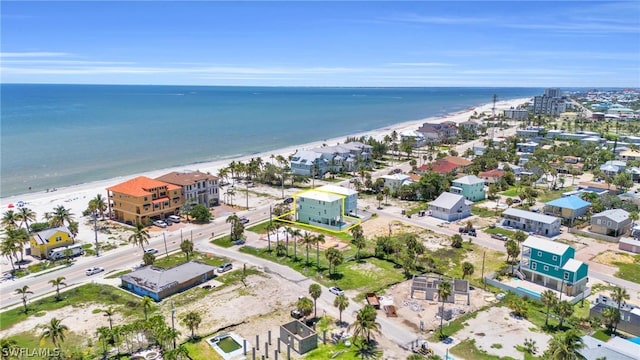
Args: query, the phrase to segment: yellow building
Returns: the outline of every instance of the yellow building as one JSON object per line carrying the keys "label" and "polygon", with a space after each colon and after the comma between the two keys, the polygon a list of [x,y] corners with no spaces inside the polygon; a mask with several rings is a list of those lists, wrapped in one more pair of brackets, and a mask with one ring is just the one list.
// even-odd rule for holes
{"label": "yellow building", "polygon": [[181,207],[184,203],[181,187],[146,177],[141,176],[120,184],[107,188],[108,198],[109,213],[114,220],[120,221],[132,225],[137,223],[148,224],[157,219],[164,219],[170,215],[178,215]]}
{"label": "yellow building", "polygon": [[56,248],[67,246],[73,244],[73,239],[69,230],[66,227],[62,226],[61,227],[53,228],[34,233],[31,235],[30,240],[31,255],[44,259],[48,258],[49,251]]}

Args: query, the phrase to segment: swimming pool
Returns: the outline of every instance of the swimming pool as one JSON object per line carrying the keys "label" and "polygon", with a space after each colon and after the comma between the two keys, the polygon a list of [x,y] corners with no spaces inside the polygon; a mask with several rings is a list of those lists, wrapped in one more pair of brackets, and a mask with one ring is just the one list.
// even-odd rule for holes
{"label": "swimming pool", "polygon": [[637,338],[626,339],[629,341],[636,344],[640,345],[640,337],[635,337]]}
{"label": "swimming pool", "polygon": [[531,290],[521,287],[517,287],[516,289],[522,292],[527,294],[536,299],[540,299],[540,294],[537,293]]}

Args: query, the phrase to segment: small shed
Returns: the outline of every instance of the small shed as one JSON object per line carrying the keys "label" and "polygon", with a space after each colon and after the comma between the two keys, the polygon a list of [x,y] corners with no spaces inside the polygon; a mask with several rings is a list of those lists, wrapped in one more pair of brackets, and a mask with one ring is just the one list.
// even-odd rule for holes
{"label": "small shed", "polygon": [[634,253],[640,253],[640,240],[633,238],[628,237],[624,237],[619,240],[619,249],[621,250],[628,251]]}
{"label": "small shed", "polygon": [[280,340],[287,344],[300,355],[304,354],[316,348],[318,343],[317,337],[317,333],[312,329],[299,320],[295,320],[280,326]]}

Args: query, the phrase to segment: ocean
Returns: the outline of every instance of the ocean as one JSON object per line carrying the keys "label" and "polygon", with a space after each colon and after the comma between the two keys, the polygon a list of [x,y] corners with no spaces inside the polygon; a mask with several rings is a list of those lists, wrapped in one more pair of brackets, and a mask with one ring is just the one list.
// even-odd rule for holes
{"label": "ocean", "polygon": [[289,146],[327,139],[385,127],[393,124],[456,112],[491,101],[495,93],[500,101],[542,94],[543,89],[535,88],[346,88],[268,87],[172,86],[2,84],[0,108],[0,197],[4,197],[48,188],[60,187],[175,166],[187,165],[270,151]]}

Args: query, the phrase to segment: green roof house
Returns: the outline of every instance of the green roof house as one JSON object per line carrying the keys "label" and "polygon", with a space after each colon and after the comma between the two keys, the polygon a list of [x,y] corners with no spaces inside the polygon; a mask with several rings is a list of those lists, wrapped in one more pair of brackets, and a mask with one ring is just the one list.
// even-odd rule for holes
{"label": "green roof house", "polygon": [[565,244],[533,236],[529,236],[522,244],[522,257],[519,270],[523,273],[527,280],[564,293],[569,296],[575,296],[583,292],[586,288],[588,269],[588,265],[580,261],[574,259],[575,253],[575,249]]}

